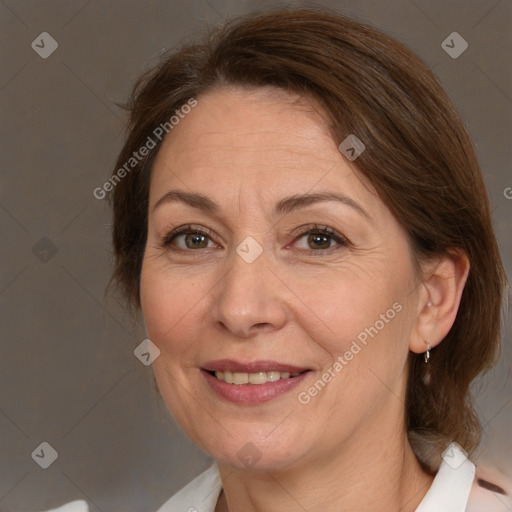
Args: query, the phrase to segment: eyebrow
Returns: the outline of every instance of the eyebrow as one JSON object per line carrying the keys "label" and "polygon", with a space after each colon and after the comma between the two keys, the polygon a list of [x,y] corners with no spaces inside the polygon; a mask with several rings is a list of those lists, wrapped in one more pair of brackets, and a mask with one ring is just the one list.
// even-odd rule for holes
{"label": "eyebrow", "polygon": [[286,214],[293,210],[304,208],[316,203],[332,201],[340,202],[350,207],[371,221],[371,216],[355,201],[349,197],[340,193],[326,192],[322,192],[320,193],[311,193],[294,195],[283,199],[278,202],[275,207],[275,212],[277,213]]}
{"label": "eyebrow", "polygon": [[175,202],[182,202],[190,206],[205,212],[206,213],[214,213],[218,212],[220,208],[218,204],[203,194],[193,193],[177,190],[170,190],[157,201],[153,207],[153,211],[163,204]]}
{"label": "eyebrow", "polygon": [[[282,199],[275,204],[274,211],[277,214],[286,214],[294,210],[302,209],[317,203],[332,201],[340,202],[350,207],[363,216],[371,221],[371,216],[355,201],[349,197],[339,193],[327,192],[317,193],[297,194]],[[220,212],[220,205],[208,197],[202,194],[183,191],[181,190],[171,190],[166,193],[157,201],[153,207],[153,211],[163,204],[175,202],[182,202],[190,206],[206,213],[212,214]]]}

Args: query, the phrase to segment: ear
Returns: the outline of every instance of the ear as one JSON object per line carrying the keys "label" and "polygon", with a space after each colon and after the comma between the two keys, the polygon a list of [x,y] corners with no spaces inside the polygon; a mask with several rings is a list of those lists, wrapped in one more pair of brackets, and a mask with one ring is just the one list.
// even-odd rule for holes
{"label": "ear", "polygon": [[427,351],[427,341],[431,349],[443,340],[450,330],[455,320],[470,267],[469,260],[464,252],[454,250],[441,257],[433,263],[423,265],[423,280],[420,288],[416,326],[409,345],[410,350],[416,353],[421,353]]}

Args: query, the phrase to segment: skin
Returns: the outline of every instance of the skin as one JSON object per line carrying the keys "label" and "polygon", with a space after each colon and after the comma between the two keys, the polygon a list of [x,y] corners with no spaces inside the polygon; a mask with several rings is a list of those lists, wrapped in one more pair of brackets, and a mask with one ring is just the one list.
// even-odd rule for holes
{"label": "skin", "polygon": [[[198,97],[198,105],[177,125],[163,143],[154,166],[150,189],[148,235],[141,276],[141,305],[149,337],[162,351],[152,366],[165,403],[186,433],[218,462],[224,487],[216,511],[366,511],[414,511],[433,481],[421,468],[408,444],[404,422],[404,406],[409,352],[421,353],[440,342],[453,323],[468,270],[467,258],[455,254],[424,265],[422,277],[417,276],[405,232],[386,206],[356,172],[354,164],[343,157],[326,126],[325,116],[313,101],[269,88],[222,88]],[[312,369],[300,388],[261,405],[239,405],[224,400],[213,392],[199,370],[206,362],[218,359],[274,360]],[[296,396],[313,385],[364,329],[374,325],[397,301],[403,307],[306,406]],[[339,201],[321,201],[277,215],[273,206],[284,197],[315,192],[339,193],[356,202],[365,213]],[[215,213],[202,211],[180,200],[157,203],[170,190],[203,194],[219,205]],[[174,229],[191,224],[209,230],[210,236],[198,239],[205,247],[187,248],[193,236],[180,235],[165,246],[161,241]],[[236,247],[249,235],[264,249],[250,265],[236,253]],[[306,234],[317,226],[327,226],[349,240],[340,244],[331,237],[321,238],[320,246]],[[236,454],[250,442],[257,448],[260,459],[249,469]]]}

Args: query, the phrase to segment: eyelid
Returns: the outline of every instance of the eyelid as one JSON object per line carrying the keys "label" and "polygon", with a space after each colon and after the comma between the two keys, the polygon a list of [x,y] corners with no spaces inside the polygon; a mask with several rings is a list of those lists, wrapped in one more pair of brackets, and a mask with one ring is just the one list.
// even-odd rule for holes
{"label": "eyelid", "polygon": [[[182,234],[197,233],[208,237],[215,244],[219,245],[215,240],[215,236],[212,230],[198,225],[189,224],[180,226],[163,235],[160,246],[165,247],[170,245],[175,238]],[[180,250],[179,248],[176,250]]]}
{"label": "eyelid", "polygon": [[[319,233],[331,236],[335,241],[341,245],[345,245],[347,246],[352,245],[350,241],[347,237],[340,233],[336,230],[328,226],[315,224],[310,224],[312,225],[302,226],[296,229],[292,234],[294,237],[293,243],[307,234],[314,233]],[[321,251],[315,250],[313,252],[319,252]]]}

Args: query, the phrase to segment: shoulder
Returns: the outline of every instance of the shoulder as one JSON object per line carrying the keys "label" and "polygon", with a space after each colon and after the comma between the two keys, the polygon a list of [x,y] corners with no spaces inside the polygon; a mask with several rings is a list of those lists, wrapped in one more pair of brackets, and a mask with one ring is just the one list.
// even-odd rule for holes
{"label": "shoulder", "polygon": [[477,466],[475,478],[471,490],[466,511],[469,512],[509,512],[512,508],[512,479],[508,478],[496,469],[489,466]]}
{"label": "shoulder", "polygon": [[[222,489],[222,485],[218,466],[215,464],[202,473],[183,488],[159,508],[156,512],[175,512],[179,510],[194,512],[214,512],[218,497]],[[90,512],[86,502],[82,500],[77,500],[61,506],[61,507],[43,511],[41,512]]]}

